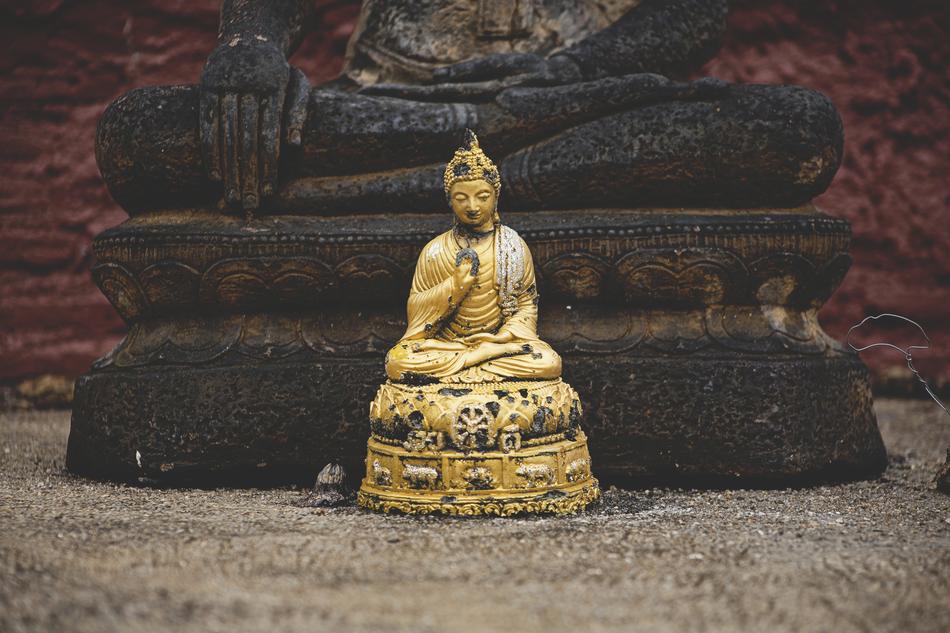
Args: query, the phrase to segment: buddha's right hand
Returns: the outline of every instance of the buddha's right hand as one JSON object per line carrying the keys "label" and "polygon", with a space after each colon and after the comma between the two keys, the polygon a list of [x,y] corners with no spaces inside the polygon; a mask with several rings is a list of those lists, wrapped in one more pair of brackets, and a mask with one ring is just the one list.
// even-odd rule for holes
{"label": "buddha's right hand", "polygon": [[273,195],[277,189],[282,126],[285,142],[300,146],[311,86],[301,71],[290,66],[277,45],[261,36],[244,36],[222,42],[210,55],[200,79],[199,131],[204,165],[208,176],[214,181],[223,181],[225,202],[249,211],[257,208],[262,197]]}
{"label": "buddha's right hand", "polygon": [[460,294],[456,303],[460,302],[462,298],[468,294],[474,284],[475,278],[473,274],[473,260],[465,258],[459,261],[454,271],[453,276],[454,287]]}

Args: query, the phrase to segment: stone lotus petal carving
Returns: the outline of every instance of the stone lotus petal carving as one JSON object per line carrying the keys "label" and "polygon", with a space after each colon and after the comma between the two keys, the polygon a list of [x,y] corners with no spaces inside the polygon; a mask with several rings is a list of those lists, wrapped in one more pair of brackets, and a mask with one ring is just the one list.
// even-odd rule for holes
{"label": "stone lotus petal carving", "polygon": [[797,253],[779,252],[754,260],[749,264],[750,290],[759,305],[789,305],[807,307],[808,303],[807,290],[813,287],[817,271],[813,261]]}
{"label": "stone lotus petal carving", "polygon": [[282,315],[264,314],[249,314],[244,317],[242,334],[240,339],[242,352],[254,358],[283,358],[298,352],[306,347],[306,342],[300,332],[300,319]]}
{"label": "stone lotus petal carving", "polygon": [[559,350],[583,353],[616,353],[631,349],[638,345],[646,336],[648,323],[645,317],[630,310],[614,311],[605,311],[599,306],[582,303],[572,305],[570,310],[550,310],[539,325],[542,338],[555,344]]}
{"label": "stone lotus petal carving", "polygon": [[626,303],[644,306],[671,305],[682,306],[704,306],[722,303],[741,291],[741,286],[747,277],[747,271],[741,259],[734,253],[721,249],[694,249],[676,250],[640,249],[624,255],[616,264],[616,272]]}
{"label": "stone lotus petal carving", "polygon": [[776,307],[750,306],[721,306],[709,309],[706,316],[706,331],[715,342],[727,349],[755,353],[795,352],[810,355],[820,355],[827,350],[832,341],[820,328],[814,311],[803,312]]}
{"label": "stone lotus petal carving", "polygon": [[170,260],[164,260],[148,266],[138,274],[138,279],[149,302],[153,306],[164,306],[170,308],[196,305],[198,301],[202,273],[193,267],[181,262]]}
{"label": "stone lotus petal carving", "polygon": [[177,319],[148,325],[136,323],[131,326],[128,334],[104,361],[102,366],[131,367],[166,364],[189,364],[200,365],[212,362],[238,345],[244,326],[244,315],[234,315],[228,318],[216,319],[213,327],[207,327],[207,322],[199,317]]}
{"label": "stone lotus petal carving", "polygon": [[345,301],[362,305],[390,304],[397,297],[404,295],[408,286],[408,276],[402,267],[392,258],[377,254],[361,254],[347,258],[335,267],[335,272],[340,280],[341,294]]}
{"label": "stone lotus petal carving", "polygon": [[317,303],[330,297],[338,287],[336,275],[326,263],[313,258],[275,258],[233,259],[220,261],[209,268],[202,277],[200,289],[200,298],[203,303],[216,303],[236,307],[253,307],[274,301],[292,305],[305,305]]}
{"label": "stone lotus petal carving", "polygon": [[393,345],[403,331],[397,318],[376,314],[364,315],[363,319],[341,319],[337,313],[320,313],[300,319],[300,332],[310,350],[330,355],[354,355],[372,353],[383,353]]}
{"label": "stone lotus petal carving", "polygon": [[95,282],[106,296],[123,319],[127,322],[132,322],[146,312],[149,304],[147,297],[134,275],[123,265],[116,263],[103,263],[93,267],[91,272]]}
{"label": "stone lotus petal carving", "polygon": [[559,255],[548,261],[543,268],[545,274],[544,291],[550,292],[553,296],[575,301],[594,300],[603,294],[611,266],[609,261],[602,257],[586,251],[578,251]]}

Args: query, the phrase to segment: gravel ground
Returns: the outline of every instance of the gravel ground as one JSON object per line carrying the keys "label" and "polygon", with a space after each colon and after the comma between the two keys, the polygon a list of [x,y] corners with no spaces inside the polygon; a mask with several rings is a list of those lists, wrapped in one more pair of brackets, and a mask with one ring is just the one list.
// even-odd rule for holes
{"label": "gravel ground", "polygon": [[301,507],[302,490],[161,490],[91,482],[71,477],[62,470],[69,415],[64,412],[0,413],[0,631],[334,631],[513,631],[526,632],[645,630],[656,631],[950,631],[950,498],[935,491],[931,481],[950,444],[950,423],[930,401],[881,400],[876,406],[892,463],[880,480],[806,489],[713,491],[662,489],[634,491],[609,490],[596,509],[572,518],[496,519],[420,519],[371,515],[352,507],[328,510]]}

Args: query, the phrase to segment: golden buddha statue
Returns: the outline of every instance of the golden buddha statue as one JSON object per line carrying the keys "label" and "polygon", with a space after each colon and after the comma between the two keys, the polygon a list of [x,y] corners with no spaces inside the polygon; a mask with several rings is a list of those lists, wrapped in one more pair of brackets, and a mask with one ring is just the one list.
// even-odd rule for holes
{"label": "golden buddha statue", "polygon": [[465,145],[456,152],[444,171],[444,190],[457,219],[453,228],[428,242],[419,256],[408,301],[408,328],[386,357],[387,384],[382,385],[371,407],[371,429],[365,478],[360,489],[359,504],[373,509],[411,513],[484,514],[510,515],[525,512],[574,512],[599,497],[599,487],[591,474],[586,439],[579,426],[582,407],[574,390],[560,379],[561,357],[537,336],[538,295],[530,250],[514,230],[501,224],[497,208],[501,182],[497,168],[481,149],[473,132],[467,130]]}

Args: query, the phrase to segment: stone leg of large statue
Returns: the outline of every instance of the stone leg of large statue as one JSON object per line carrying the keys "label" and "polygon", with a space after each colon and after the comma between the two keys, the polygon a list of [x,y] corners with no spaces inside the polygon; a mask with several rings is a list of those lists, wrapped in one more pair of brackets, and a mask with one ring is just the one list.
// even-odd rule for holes
{"label": "stone leg of large statue", "polygon": [[504,217],[532,249],[543,304],[539,334],[564,359],[565,377],[581,396],[595,473],[603,483],[688,481],[704,485],[773,485],[874,475],[886,465],[872,407],[867,371],[856,356],[822,332],[816,314],[849,268],[850,227],[806,203],[826,186],[840,159],[840,123],[825,99],[801,88],[707,86],[689,98],[645,100],[606,81],[573,93],[577,101],[559,101],[557,90],[519,89],[484,105],[428,104],[316,91],[303,151],[283,156],[286,178],[279,197],[250,220],[217,209],[220,190],[201,175],[195,88],[147,88],[120,99],[102,119],[97,152],[104,178],[132,218],[94,239],[94,279],[130,327],[125,339],[78,381],[66,465],[74,472],[115,479],[208,484],[312,479],[324,464],[335,461],[352,474],[364,471],[366,405],[384,379],[382,358],[404,331],[406,296],[417,252],[448,226],[437,161],[458,144],[463,125],[484,126],[483,145],[504,148],[502,209],[523,208]]}
{"label": "stone leg of large statue", "polygon": [[[483,104],[426,103],[314,89],[302,150],[286,156],[282,162],[282,185],[276,199],[266,202],[260,213],[322,214],[435,211],[443,206],[439,158],[452,148],[466,126],[479,129],[486,144],[496,142],[507,193],[502,202],[509,209],[589,208],[625,206],[794,206],[806,202],[826,188],[841,161],[841,122],[832,104],[818,92],[790,86],[734,86],[704,81],[678,85],[656,75],[633,75],[562,87],[509,89]],[[133,214],[147,210],[209,203],[220,196],[220,186],[204,178],[197,138],[197,91],[193,86],[138,89],[113,103],[100,122],[97,151],[101,171],[115,199]]]}

